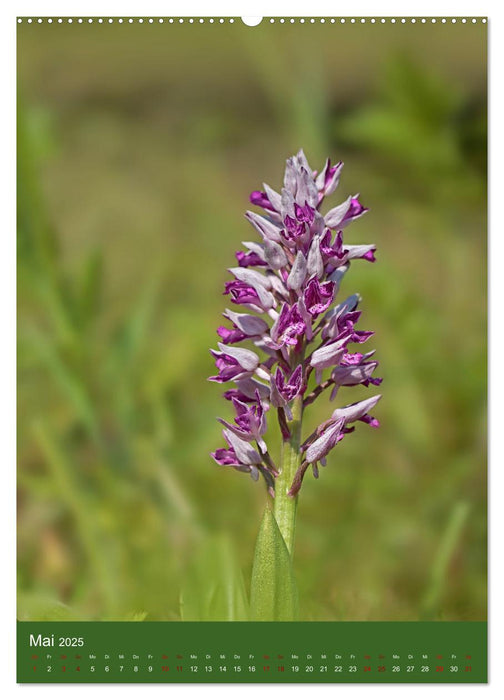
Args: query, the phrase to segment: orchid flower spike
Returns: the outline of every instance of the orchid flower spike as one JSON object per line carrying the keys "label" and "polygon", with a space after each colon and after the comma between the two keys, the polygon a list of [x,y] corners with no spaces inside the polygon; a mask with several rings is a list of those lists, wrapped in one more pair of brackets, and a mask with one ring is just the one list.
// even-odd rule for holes
{"label": "orchid flower spike", "polygon": [[[239,266],[228,268],[233,278],[225,284],[224,293],[237,310],[226,309],[223,316],[230,325],[218,326],[218,350],[211,350],[218,371],[210,380],[233,385],[224,394],[236,413],[232,421],[219,418],[227,447],[217,449],[212,455],[217,464],[249,473],[255,481],[262,475],[270,494],[274,495],[279,472],[268,450],[268,418],[276,415],[284,442],[290,439],[294,404],[301,405],[301,413],[328,388],[330,400],[334,400],[341,386],[378,385],[383,381],[373,375],[379,363],[373,357],[374,351],[362,352],[352,347],[366,342],[374,332],[355,329],[361,313],[358,307],[362,299],[355,293],[341,301],[336,300],[343,277],[355,259],[375,262],[375,245],[346,245],[343,239],[343,229],[369,211],[361,204],[359,195],[350,195],[340,204],[321,214],[325,199],[338,188],[343,165],[327,160],[321,172],[312,171],[302,150],[287,160],[283,186],[279,193],[267,185],[251,193],[249,202],[263,209],[262,215],[248,210],[245,216],[259,237],[258,241],[244,242],[244,249],[235,253]],[[376,428],[380,423],[369,413],[382,396],[376,395],[368,399],[336,409],[299,447],[299,465],[287,495],[297,496],[308,466],[318,477],[318,463],[325,465],[328,455],[360,421]],[[312,371],[315,379],[308,391]]]}

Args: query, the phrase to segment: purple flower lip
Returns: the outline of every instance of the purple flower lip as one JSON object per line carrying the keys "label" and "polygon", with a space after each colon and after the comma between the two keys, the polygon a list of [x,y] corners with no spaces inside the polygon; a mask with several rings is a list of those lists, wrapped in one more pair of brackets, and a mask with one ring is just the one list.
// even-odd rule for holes
{"label": "purple flower lip", "polygon": [[298,342],[298,336],[301,336],[305,331],[305,324],[297,305],[296,303],[290,308],[288,304],[284,303],[280,313],[272,328],[270,333],[273,343],[273,347],[279,349],[286,344],[296,346]]}
{"label": "purple flower lip", "polygon": [[358,195],[348,197],[346,201],[330,210],[325,216],[325,223],[330,229],[343,228],[353,221],[364,215],[369,210],[362,206],[358,199],[359,195]]}
{"label": "purple flower lip", "polygon": [[331,166],[331,162],[328,158],[323,169],[316,179],[316,183],[319,193],[319,203],[323,200],[325,196],[328,196],[334,192],[338,185],[343,165],[341,161],[334,166]]}
{"label": "purple flower lip", "polygon": [[294,210],[297,221],[306,223],[309,227],[313,222],[315,214],[315,208],[310,207],[310,206],[306,201],[303,207],[296,203],[294,205]]}
{"label": "purple flower lip", "polygon": [[242,251],[236,251],[235,255],[239,264],[241,267],[260,266],[267,266],[267,262],[261,258],[258,254],[254,252],[250,252],[246,253]]}
{"label": "purple flower lip", "polygon": [[302,393],[304,389],[303,373],[303,369],[302,365],[298,365],[287,379],[281,368],[278,367],[275,375],[271,382],[271,401],[272,405],[278,408],[282,408],[286,411],[288,420],[292,420],[292,413],[289,405],[292,400]]}
{"label": "purple flower lip", "polygon": [[376,247],[373,243],[369,245],[353,245],[355,246],[348,245],[343,247],[343,254],[342,261],[346,262],[352,259],[364,259],[372,262],[376,261],[375,255]]}
{"label": "purple flower lip", "polygon": [[353,221],[365,214],[369,209],[365,207],[359,202],[359,195],[356,195],[350,199],[350,206],[344,217],[342,224],[346,225],[352,221]]}
{"label": "purple flower lip", "polygon": [[[259,236],[259,240],[243,242],[244,249],[235,254],[239,266],[228,268],[233,278],[225,283],[224,294],[230,297],[232,309],[226,309],[223,315],[227,322],[216,329],[221,341],[212,352],[218,372],[209,379],[219,383],[233,383],[223,394],[235,411],[232,419],[219,418],[227,445],[211,454],[216,462],[249,473],[255,479],[263,475],[269,493],[273,494],[278,473],[267,449],[268,418],[276,414],[283,441],[290,441],[294,406],[304,410],[329,388],[331,401],[336,398],[341,387],[380,385],[382,379],[374,376],[378,364],[371,351],[365,353],[354,349],[372,338],[373,331],[359,329],[361,296],[353,294],[337,304],[336,299],[346,273],[357,260],[375,261],[376,246],[372,244],[346,244],[343,231],[369,210],[360,202],[360,195],[351,195],[322,215],[322,204],[339,186],[343,163],[332,164],[328,158],[320,173],[312,170],[302,150],[286,161],[283,186],[279,192],[264,184],[250,195],[250,203],[262,209],[262,214],[247,210],[245,217]],[[331,451],[353,428],[357,421],[376,427],[379,422],[369,413],[382,396],[376,395],[369,399],[335,409],[330,417],[301,443],[301,463],[288,492],[292,497],[298,493],[308,466],[318,475],[318,464],[324,464]]]}
{"label": "purple flower lip", "polygon": [[233,344],[241,341],[247,338],[247,335],[234,326],[234,329],[229,329],[223,326],[219,326],[217,329],[217,333],[225,344]]}
{"label": "purple flower lip", "polygon": [[322,238],[320,246],[321,252],[327,261],[334,262],[338,267],[345,256],[343,248],[343,243],[342,232],[338,231],[335,236],[333,242],[333,235],[331,230],[327,229]]}
{"label": "purple flower lip", "polygon": [[334,293],[335,283],[330,281],[324,282],[321,285],[318,278],[314,277],[309,280],[304,292],[304,303],[306,308],[313,318],[317,318],[322,313],[328,309],[332,302],[334,297]]}
{"label": "purple flower lip", "polygon": [[260,284],[253,285],[239,279],[226,282],[224,295],[230,294],[232,298],[233,303],[244,306],[253,310],[264,311],[274,307],[275,305],[275,300],[272,294],[264,287]]}
{"label": "purple flower lip", "polygon": [[266,431],[267,428],[264,409],[259,392],[256,392],[254,405],[248,405],[235,398],[231,399],[236,412],[235,425],[232,424],[220,418],[217,419],[222,425],[242,440],[249,442],[256,441],[263,453],[267,452],[267,447],[265,442],[262,437]]}
{"label": "purple flower lip", "polygon": [[253,479],[257,482],[259,475],[259,471],[258,466],[263,462],[258,452],[250,445],[236,436],[228,430],[223,430],[222,432],[225,439],[228,444],[228,449],[221,448],[210,454],[220,466],[232,466],[240,471],[244,471],[250,473]]}
{"label": "purple flower lip", "polygon": [[260,300],[256,290],[251,286],[237,280],[234,280],[230,282],[226,282],[224,294],[230,294],[234,303],[241,304],[253,304],[260,303]]}
{"label": "purple flower lip", "polygon": [[285,227],[282,231],[283,236],[288,240],[294,241],[305,235],[306,229],[304,221],[300,221],[293,217],[286,215],[284,222],[284,227]]}
{"label": "purple flower lip", "polygon": [[250,202],[255,205],[271,211],[275,211],[274,207],[267,196],[266,192],[258,191],[253,191],[250,195]]}

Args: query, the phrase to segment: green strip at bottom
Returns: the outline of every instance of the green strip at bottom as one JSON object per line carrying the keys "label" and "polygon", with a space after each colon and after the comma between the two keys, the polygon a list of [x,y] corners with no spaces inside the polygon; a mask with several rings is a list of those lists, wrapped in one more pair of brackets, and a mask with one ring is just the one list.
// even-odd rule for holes
{"label": "green strip at bottom", "polygon": [[227,683],[349,683],[353,682],[476,683],[487,683],[487,622],[479,622],[204,622],[17,622],[17,678],[19,683],[135,683]]}

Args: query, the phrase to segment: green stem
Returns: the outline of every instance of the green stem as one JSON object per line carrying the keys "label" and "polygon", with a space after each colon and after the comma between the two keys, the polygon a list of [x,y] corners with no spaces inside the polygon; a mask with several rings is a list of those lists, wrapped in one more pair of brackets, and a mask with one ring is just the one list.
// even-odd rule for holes
{"label": "green stem", "polygon": [[280,468],[281,472],[276,480],[274,507],[274,515],[292,560],[294,547],[297,495],[293,497],[287,495],[297,470],[300,464],[300,448],[303,404],[302,397],[298,396],[293,401],[291,407],[293,420],[288,422],[291,437],[283,442]]}

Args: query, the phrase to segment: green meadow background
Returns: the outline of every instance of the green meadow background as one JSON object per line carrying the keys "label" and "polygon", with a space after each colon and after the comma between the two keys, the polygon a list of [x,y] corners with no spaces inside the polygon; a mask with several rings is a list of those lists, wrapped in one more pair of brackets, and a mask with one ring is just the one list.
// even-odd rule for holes
{"label": "green meadow background", "polygon": [[[182,619],[228,619],[237,613],[226,593],[229,582],[248,589],[255,538],[266,498],[262,485],[233,470],[216,467],[208,453],[223,443],[216,416],[232,414],[217,385],[205,380],[214,371],[208,348],[216,345],[215,329],[228,299],[221,294],[240,241],[255,237],[244,217],[249,193],[264,181],[279,189],[286,157],[303,147],[313,168],[321,167],[326,156],[346,161],[342,180],[331,207],[358,191],[370,212],[345,231],[347,243],[377,243],[377,263],[356,262],[346,277],[340,294],[362,294],[362,327],[377,331],[369,346],[377,348],[383,397],[375,412],[382,424],[377,432],[363,425],[335,449],[317,482],[308,474],[300,494],[295,561],[302,620],[485,620],[486,611],[486,26],[481,24],[268,24],[251,29],[241,24],[76,24],[70,25],[18,24],[18,589],[19,619],[128,619],[173,620]],[[308,412],[306,431],[331,413],[329,399],[320,399]],[[369,395],[370,389],[343,390],[337,400],[347,403]]]}

